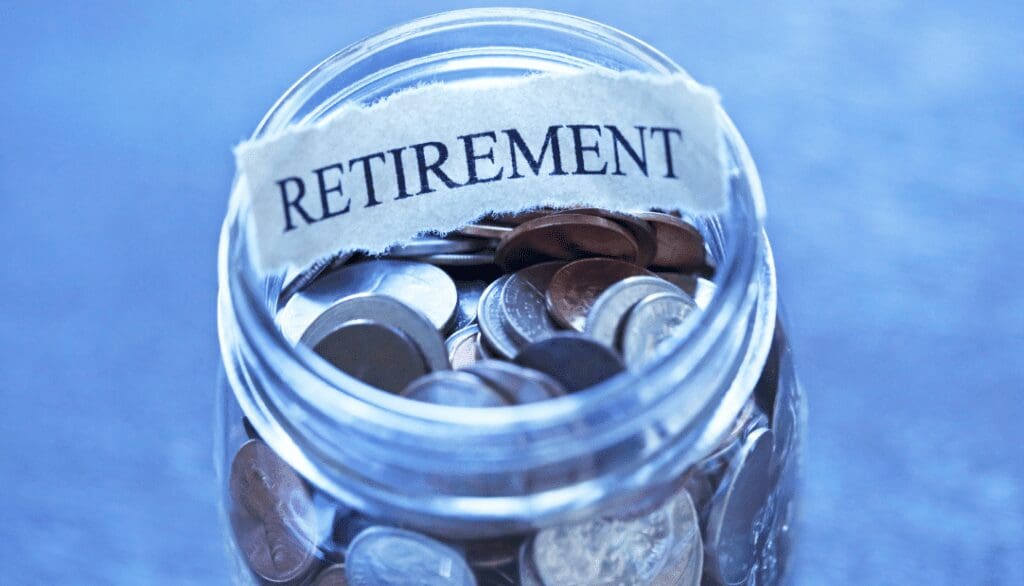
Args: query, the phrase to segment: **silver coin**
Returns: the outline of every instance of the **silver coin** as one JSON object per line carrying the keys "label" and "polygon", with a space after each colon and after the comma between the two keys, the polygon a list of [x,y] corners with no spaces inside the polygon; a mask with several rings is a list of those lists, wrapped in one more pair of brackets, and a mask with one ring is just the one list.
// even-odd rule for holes
{"label": "silver coin", "polygon": [[481,332],[488,347],[501,357],[511,359],[518,351],[518,346],[507,330],[501,300],[501,291],[512,275],[504,275],[491,283],[481,296],[477,313],[477,317]]}
{"label": "silver coin", "polygon": [[301,270],[292,268],[287,271],[284,278],[285,285],[282,289],[278,299],[279,307],[284,305],[297,292],[316,280],[321,274],[333,267],[342,265],[352,257],[352,253],[340,253],[334,256],[321,258],[308,267]]}
{"label": "silver coin", "polygon": [[557,381],[569,392],[576,392],[597,384],[621,372],[624,367],[618,354],[608,347],[582,335],[574,333],[562,333],[526,346],[516,356],[514,360],[516,364],[545,373]]}
{"label": "silver coin", "polygon": [[392,392],[399,392],[413,380],[429,372],[429,368],[416,344],[407,336],[396,328],[370,320],[353,320],[343,324],[315,344],[313,350],[333,365],[353,377],[378,388]]}
{"label": "silver coin", "polygon": [[464,371],[447,370],[428,374],[414,381],[400,393],[402,397],[433,404],[461,407],[501,407],[510,404],[504,397],[477,377]]}
{"label": "silver coin", "polygon": [[416,260],[434,265],[445,266],[477,266],[494,264],[494,254],[492,250],[486,252],[437,254],[425,256],[415,257]]}
{"label": "silver coin", "polygon": [[446,348],[449,356],[449,360],[453,369],[465,368],[481,360],[478,343],[479,329],[478,325],[470,325],[453,333],[446,341]]}
{"label": "silver coin", "polygon": [[663,567],[652,581],[650,586],[700,586],[703,569],[703,545],[699,522],[699,517],[692,499],[686,490],[682,490],[671,500],[672,514],[673,543]]}
{"label": "silver coin", "polygon": [[461,329],[476,321],[480,297],[489,284],[485,281],[481,280],[454,280],[458,298],[454,321],[454,329]]}
{"label": "silver coin", "polygon": [[461,555],[450,547],[420,534],[395,528],[376,526],[361,532],[349,546],[346,562],[346,575],[351,586],[406,586],[414,584],[418,586],[476,586],[476,580],[473,573]]}
{"label": "silver coin", "polygon": [[612,348],[616,347],[621,324],[634,305],[649,295],[666,292],[680,295],[685,293],[676,286],[658,277],[646,276],[638,276],[624,279],[605,290],[597,299],[589,311],[584,332],[590,337]]}
{"label": "silver coin", "polygon": [[712,571],[723,584],[730,585],[741,584],[750,574],[755,561],[759,538],[757,522],[771,492],[770,469],[773,441],[772,431],[763,428],[754,431],[748,436],[725,476],[713,503],[707,526],[707,541],[710,554],[709,559]]}
{"label": "silver coin", "polygon": [[671,502],[640,516],[627,519],[601,517],[575,524],[546,528],[536,534],[533,544],[533,561],[539,576],[544,584],[559,585],[647,584],[660,574],[672,553],[676,552],[674,528],[675,502]]}
{"label": "silver coin", "polygon": [[[293,342],[298,340],[319,316],[338,301],[357,294],[372,293],[390,296],[417,310],[427,317],[437,330],[444,330],[452,320],[459,299],[454,282],[442,269],[425,263],[384,259],[361,262],[345,266],[325,273],[293,296],[277,315],[277,321],[285,337]],[[373,319],[372,314],[358,317]]]}
{"label": "silver coin", "polygon": [[741,449],[745,440],[756,430],[767,427],[767,419],[753,400],[748,400],[733,421],[729,429],[725,430],[714,448],[695,466],[707,474],[721,476],[732,463],[735,456]]}
{"label": "silver coin", "polygon": [[503,396],[509,404],[516,405],[546,400],[567,394],[563,386],[552,378],[538,371],[499,360],[485,360],[466,367],[465,371],[474,375]]}
{"label": "silver coin", "polygon": [[494,224],[478,223],[467,225],[456,231],[458,234],[470,237],[500,240],[503,236],[512,231],[512,227],[503,226]]}
{"label": "silver coin", "polygon": [[559,332],[559,328],[552,319],[547,309],[546,294],[548,286],[554,274],[567,263],[555,261],[536,264],[515,272],[502,289],[501,304],[504,315],[504,322],[510,335],[516,340],[518,345],[524,345],[551,337]]}
{"label": "silver coin", "polygon": [[634,368],[640,366],[653,356],[660,344],[681,332],[688,316],[696,310],[696,304],[684,294],[670,293],[656,293],[642,299],[630,310],[622,326],[620,337],[620,344],[624,360],[629,367]]}
{"label": "silver coin", "polygon": [[716,285],[711,281],[705,278],[682,273],[672,272],[655,272],[657,276],[673,283],[694,299],[698,308],[702,310],[706,310],[710,303],[716,291]]}
{"label": "silver coin", "polygon": [[428,237],[420,237],[412,240],[405,244],[394,246],[386,251],[385,255],[398,258],[418,257],[441,254],[450,254],[476,252],[485,247],[487,243],[476,239],[471,239]]}
{"label": "silver coin", "polygon": [[363,320],[369,318],[376,322],[396,329],[408,337],[420,351],[423,358],[431,371],[448,369],[450,367],[444,341],[436,328],[423,314],[400,301],[389,296],[377,294],[362,294],[345,298],[326,309],[309,326],[300,338],[299,343],[313,348],[344,324],[356,320]]}

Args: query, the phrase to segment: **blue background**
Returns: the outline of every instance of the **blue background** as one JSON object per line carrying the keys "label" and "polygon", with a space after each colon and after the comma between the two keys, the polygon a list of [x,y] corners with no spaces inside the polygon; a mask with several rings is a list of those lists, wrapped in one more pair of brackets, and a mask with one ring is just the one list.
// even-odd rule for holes
{"label": "blue background", "polygon": [[[757,159],[769,199],[770,224],[800,372],[812,408],[804,521],[794,576],[797,584],[1024,584],[1024,467],[1019,430],[1024,410],[1024,3],[979,1],[707,2],[551,2],[548,6],[604,21],[650,41],[719,91]],[[4,306],[0,339],[0,582],[7,584],[219,584],[228,580],[215,507],[212,464],[213,392],[218,359],[214,316],[216,242],[233,172],[230,150],[295,79],[330,53],[385,26],[463,3],[377,2],[146,3],[0,3],[0,297]]]}

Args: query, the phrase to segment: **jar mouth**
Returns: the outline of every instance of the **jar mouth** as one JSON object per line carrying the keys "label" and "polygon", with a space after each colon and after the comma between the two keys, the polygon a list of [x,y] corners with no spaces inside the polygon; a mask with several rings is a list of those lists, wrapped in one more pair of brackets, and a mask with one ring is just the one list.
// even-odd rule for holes
{"label": "jar mouth", "polygon": [[[438,406],[405,399],[367,385],[339,371],[310,350],[287,342],[274,320],[276,293],[283,283],[283,275],[260,275],[249,258],[246,199],[234,190],[220,240],[218,314],[222,353],[229,381],[243,410],[263,437],[313,482],[358,501],[367,497],[346,484],[332,434],[339,429],[355,429],[367,446],[377,445],[383,458],[393,448],[424,450],[427,443],[439,454],[448,446],[458,445],[458,463],[468,472],[497,470],[513,456],[508,445],[530,437],[529,458],[539,463],[599,445],[609,445],[635,431],[669,399],[683,417],[674,419],[675,436],[698,435],[706,442],[715,439],[741,407],[746,396],[723,400],[733,386],[754,387],[729,376],[733,384],[680,392],[680,388],[724,346],[737,343],[737,336],[770,339],[775,309],[774,273],[763,231],[764,204],[759,178],[747,148],[726,112],[718,110],[729,166],[729,209],[726,216],[701,218],[718,262],[717,293],[687,333],[672,342],[639,372],[625,372],[582,392],[543,402],[496,409]],[[599,23],[559,13],[529,9],[474,9],[444,13],[413,21],[351,45],[314,67],[278,100],[257,127],[253,138],[269,135],[291,124],[310,124],[344,102],[368,103],[422,80],[459,80],[481,72],[504,77],[536,71],[592,67],[674,74],[686,72],[656,49],[626,34]],[[529,38],[534,46],[494,45],[492,40],[514,32]],[[738,331],[735,322],[747,320],[753,309],[768,332]],[[740,352],[759,367],[768,353],[767,342]],[[587,421],[587,445],[566,445],[579,421]],[[580,56],[558,47],[583,46]]]}

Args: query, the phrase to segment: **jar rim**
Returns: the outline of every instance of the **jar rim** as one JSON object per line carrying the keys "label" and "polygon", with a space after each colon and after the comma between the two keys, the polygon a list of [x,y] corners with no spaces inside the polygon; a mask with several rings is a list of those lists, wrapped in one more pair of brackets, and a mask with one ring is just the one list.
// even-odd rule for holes
{"label": "jar rim", "polygon": [[[265,288],[246,267],[243,201],[234,190],[220,240],[218,313],[222,352],[231,385],[242,407],[262,436],[286,458],[291,455],[303,474],[337,487],[336,479],[324,474],[322,463],[333,461],[332,455],[314,445],[330,427],[359,423],[374,440],[410,446],[440,438],[502,437],[528,430],[555,430],[579,419],[623,409],[638,416],[653,410],[672,390],[667,387],[651,390],[640,385],[656,378],[667,381],[691,373],[718,344],[729,323],[757,300],[749,284],[758,277],[759,262],[771,259],[763,234],[764,201],[756,168],[743,140],[721,106],[718,115],[730,155],[746,183],[744,195],[733,198],[746,225],[737,230],[733,249],[726,252],[717,277],[718,291],[689,334],[681,337],[639,372],[625,372],[583,392],[548,401],[497,409],[440,406],[414,402],[376,389],[333,368],[308,349],[291,346],[280,332],[260,292]],[[686,73],[672,60],[646,43],[606,25],[567,14],[535,9],[486,8],[446,12],[412,21],[350,45],[315,66],[278,99],[256,128],[254,139],[279,130],[301,116],[299,124],[324,111],[301,112],[303,107],[337,74],[384,50],[422,37],[482,26],[541,28],[606,44],[638,58],[655,72]],[[275,393],[263,392],[230,366],[241,352],[280,379],[287,369],[287,384],[273,386]],[[595,424],[590,440],[601,434],[609,437],[623,434],[623,416]],[[691,405],[694,420],[707,413],[713,403],[726,391],[705,394],[705,404]],[[768,280],[770,324],[774,325],[774,271]],[[563,436],[555,433],[546,438],[549,449],[562,449]],[[485,459],[494,455],[480,446],[474,454]],[[758,360],[762,363],[767,354],[767,344]]]}

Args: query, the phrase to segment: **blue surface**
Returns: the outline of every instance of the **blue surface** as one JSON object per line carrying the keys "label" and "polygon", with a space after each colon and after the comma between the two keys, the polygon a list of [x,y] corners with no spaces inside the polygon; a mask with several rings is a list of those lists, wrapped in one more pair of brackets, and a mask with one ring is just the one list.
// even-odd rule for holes
{"label": "blue surface", "polygon": [[[812,407],[805,512],[795,575],[796,584],[1024,584],[1024,464],[1018,432],[1024,412],[1024,4],[956,1],[803,3],[650,2],[635,10],[620,2],[553,2],[546,5],[608,22],[657,45],[703,81],[718,88],[759,163],[769,200],[770,222],[799,368]],[[215,508],[211,451],[216,348],[214,306],[216,240],[233,171],[230,150],[295,79],[327,54],[385,26],[462,3],[303,3],[286,9],[269,2],[206,3],[191,10],[182,3],[84,3],[55,9],[36,2],[0,3],[0,249],[6,251],[0,285],[4,311],[0,339],[0,479],[0,584],[216,584],[228,581]]]}

